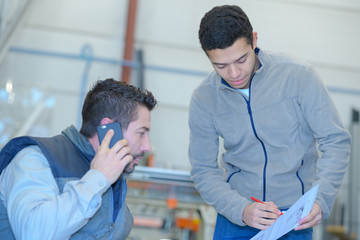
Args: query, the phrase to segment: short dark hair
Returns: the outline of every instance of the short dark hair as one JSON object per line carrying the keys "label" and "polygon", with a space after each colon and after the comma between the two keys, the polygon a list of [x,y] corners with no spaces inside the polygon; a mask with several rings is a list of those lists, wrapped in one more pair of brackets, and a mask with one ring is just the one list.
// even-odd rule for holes
{"label": "short dark hair", "polygon": [[87,138],[94,136],[96,132],[96,128],[100,123],[103,118],[108,117],[114,121],[119,122],[122,128],[126,129],[131,122],[137,119],[137,107],[140,105],[145,106],[150,111],[154,108],[157,102],[152,93],[146,90],[142,91],[138,88],[126,83],[112,79],[107,79],[103,80],[100,80],[95,83],[92,89],[88,92],[83,105],[82,112],[82,124],[80,132]]}
{"label": "short dark hair", "polygon": [[247,16],[243,10],[239,7],[235,5],[225,5],[219,6],[213,8],[205,14],[201,21],[199,30],[198,35],[202,49],[206,52],[207,51],[215,49],[224,49],[233,45],[235,41],[242,37],[246,38],[248,44],[253,44],[253,29],[251,24]]}

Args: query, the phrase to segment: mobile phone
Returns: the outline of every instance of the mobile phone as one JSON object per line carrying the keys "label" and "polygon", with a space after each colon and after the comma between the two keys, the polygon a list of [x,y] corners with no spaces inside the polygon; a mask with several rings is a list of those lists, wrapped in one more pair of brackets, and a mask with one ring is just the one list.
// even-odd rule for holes
{"label": "mobile phone", "polygon": [[108,131],[108,130],[112,129],[114,130],[114,134],[110,142],[109,147],[110,148],[112,148],[115,143],[123,138],[121,127],[119,123],[118,122],[114,122],[112,123],[106,124],[97,126],[97,131],[100,143],[100,145],[102,141]]}

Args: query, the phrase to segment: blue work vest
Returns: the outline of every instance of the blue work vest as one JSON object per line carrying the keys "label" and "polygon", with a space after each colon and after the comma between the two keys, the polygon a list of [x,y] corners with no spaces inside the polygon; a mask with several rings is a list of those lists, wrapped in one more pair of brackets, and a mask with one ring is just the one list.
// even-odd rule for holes
{"label": "blue work vest", "polygon": [[[63,135],[58,135],[51,138],[21,137],[12,139],[0,152],[0,174],[20,150],[26,147],[33,145],[37,145],[42,151],[49,163],[50,168],[59,188],[60,195],[63,191],[64,186],[68,181],[80,179],[89,169],[93,155],[83,153],[72,143],[70,139]],[[133,218],[125,202],[127,188],[126,181],[120,179],[110,188],[103,194],[101,207],[92,218],[90,218],[86,225],[72,235],[70,239],[74,240],[79,239],[83,240],[108,239],[126,239],[130,233],[133,223]],[[0,239],[7,239],[11,240],[15,238],[12,232],[4,204],[0,201]],[[113,205],[117,206],[115,211]]]}

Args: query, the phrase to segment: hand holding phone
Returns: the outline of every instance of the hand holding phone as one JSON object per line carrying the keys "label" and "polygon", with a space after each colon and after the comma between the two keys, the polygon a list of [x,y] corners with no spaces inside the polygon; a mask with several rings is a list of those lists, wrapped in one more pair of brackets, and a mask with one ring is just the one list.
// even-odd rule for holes
{"label": "hand holding phone", "polygon": [[100,145],[109,129],[113,129],[114,133],[111,140],[107,136],[106,140],[109,142],[109,146],[99,146],[94,157],[90,164],[90,169],[96,170],[100,172],[105,176],[107,181],[112,184],[116,181],[123,172],[125,168],[133,159],[130,153],[130,149],[128,146],[128,142],[124,139],[121,144],[117,145],[117,147],[113,147],[115,143],[122,139],[123,137],[120,125],[117,121],[112,123],[98,126],[97,129]]}
{"label": "hand holding phone", "polygon": [[115,143],[123,138],[121,127],[119,123],[117,122],[106,124],[97,126],[97,130],[100,143],[100,145],[102,141],[108,131],[108,130],[113,129],[114,133],[109,145],[109,148],[112,148]]}

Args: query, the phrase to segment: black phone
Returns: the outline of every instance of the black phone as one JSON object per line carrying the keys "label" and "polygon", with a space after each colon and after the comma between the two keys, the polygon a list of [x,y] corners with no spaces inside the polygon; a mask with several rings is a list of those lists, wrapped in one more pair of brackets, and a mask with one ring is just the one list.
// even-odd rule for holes
{"label": "black phone", "polygon": [[123,138],[121,127],[119,123],[118,122],[115,122],[107,124],[97,126],[97,131],[100,143],[100,145],[102,141],[109,129],[113,129],[114,130],[114,134],[110,142],[109,147],[110,148],[112,148],[115,143]]}

